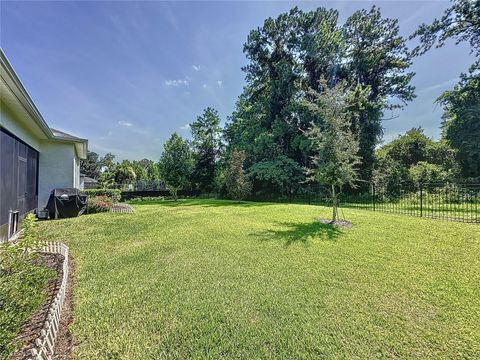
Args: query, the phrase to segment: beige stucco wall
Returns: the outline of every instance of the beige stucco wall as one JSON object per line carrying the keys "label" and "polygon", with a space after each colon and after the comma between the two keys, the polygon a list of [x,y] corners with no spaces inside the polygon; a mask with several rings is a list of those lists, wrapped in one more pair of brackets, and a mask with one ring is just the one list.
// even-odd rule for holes
{"label": "beige stucco wall", "polygon": [[0,102],[0,125],[23,141],[36,150],[39,151],[40,146],[40,142],[37,136],[22,123],[16,119],[12,111],[2,102]]}
{"label": "beige stucco wall", "polygon": [[51,190],[55,188],[66,188],[79,187],[80,180],[79,177],[79,160],[76,154],[74,144],[68,143],[49,141],[42,141],[40,145],[39,170],[39,185],[38,206],[40,210],[46,205]]}

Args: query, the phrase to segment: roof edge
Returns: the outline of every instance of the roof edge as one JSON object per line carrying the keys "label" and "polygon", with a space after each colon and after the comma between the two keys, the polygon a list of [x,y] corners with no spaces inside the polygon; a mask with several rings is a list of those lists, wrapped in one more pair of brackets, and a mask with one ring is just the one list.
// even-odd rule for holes
{"label": "roof edge", "polygon": [[15,89],[11,89],[15,95],[21,103],[25,108],[32,118],[42,130],[48,138],[53,138],[54,134],[48,125],[33,101],[22,82],[10,63],[4,52],[0,46],[0,63],[3,68],[8,76],[15,86]]}

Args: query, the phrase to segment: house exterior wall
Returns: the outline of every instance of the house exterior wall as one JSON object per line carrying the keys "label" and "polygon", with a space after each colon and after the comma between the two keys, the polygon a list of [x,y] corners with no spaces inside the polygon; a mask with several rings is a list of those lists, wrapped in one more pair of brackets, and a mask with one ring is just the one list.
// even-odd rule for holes
{"label": "house exterior wall", "polygon": [[66,188],[79,187],[80,181],[79,160],[75,151],[74,145],[70,143],[57,142],[51,141],[42,141],[40,147],[39,170],[39,185],[38,208],[41,209],[46,206],[51,190],[58,188]]}
{"label": "house exterior wall", "polygon": [[18,119],[16,115],[2,102],[0,102],[0,125],[13,134],[19,138],[31,147],[38,151],[39,151],[40,147],[40,141],[37,136],[22,123]]}

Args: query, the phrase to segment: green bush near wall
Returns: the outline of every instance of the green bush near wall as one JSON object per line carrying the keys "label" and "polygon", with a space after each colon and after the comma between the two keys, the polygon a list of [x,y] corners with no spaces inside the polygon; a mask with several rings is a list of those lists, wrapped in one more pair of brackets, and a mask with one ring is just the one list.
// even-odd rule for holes
{"label": "green bush near wall", "polygon": [[89,198],[100,196],[104,197],[105,196],[110,198],[113,203],[119,202],[121,198],[121,190],[117,189],[87,189],[83,191],[88,195]]}

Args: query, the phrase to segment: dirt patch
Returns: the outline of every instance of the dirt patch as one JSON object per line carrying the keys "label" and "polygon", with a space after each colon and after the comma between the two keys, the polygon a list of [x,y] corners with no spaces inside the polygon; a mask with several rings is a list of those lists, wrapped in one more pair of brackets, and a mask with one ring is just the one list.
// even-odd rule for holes
{"label": "dirt patch", "polygon": [[74,278],[73,276],[75,267],[75,263],[73,257],[69,255],[69,275],[67,281],[67,287],[65,297],[65,301],[60,321],[59,331],[57,337],[53,359],[72,359],[72,350],[74,345],[73,338],[70,327],[73,322],[73,311],[74,303],[73,298]]}
{"label": "dirt patch", "polygon": [[334,221],[326,219],[317,219],[317,221],[323,224],[326,224],[335,226],[343,228],[349,228],[353,227],[353,224],[351,222],[344,220],[338,220],[334,222]]}
{"label": "dirt patch", "polygon": [[[46,266],[53,269],[57,272],[58,276],[54,279],[50,280],[45,290],[47,293],[47,300],[42,306],[25,324],[22,329],[18,339],[25,344],[24,347],[15,353],[12,358],[15,360],[31,358],[31,349],[34,345],[34,341],[40,336],[41,330],[48,316],[48,311],[54,299],[60,288],[63,276],[63,262],[64,258],[61,254],[41,253],[40,257],[37,261],[39,265]],[[55,352],[52,359],[72,359],[73,338],[70,330],[70,326],[73,321],[73,282],[74,260],[70,255],[69,260],[69,275],[67,281],[67,287],[66,291],[65,302],[63,306],[59,329],[55,345]]]}
{"label": "dirt patch", "polygon": [[19,342],[25,344],[22,348],[15,352],[12,359],[26,359],[31,357],[31,349],[33,346],[35,340],[40,336],[44,323],[48,316],[48,311],[61,285],[63,274],[63,262],[64,258],[61,254],[40,253],[40,256],[34,261],[40,266],[44,266],[54,270],[57,272],[57,276],[50,280],[44,290],[47,295],[47,299],[40,309],[23,325],[20,334],[18,338]]}

